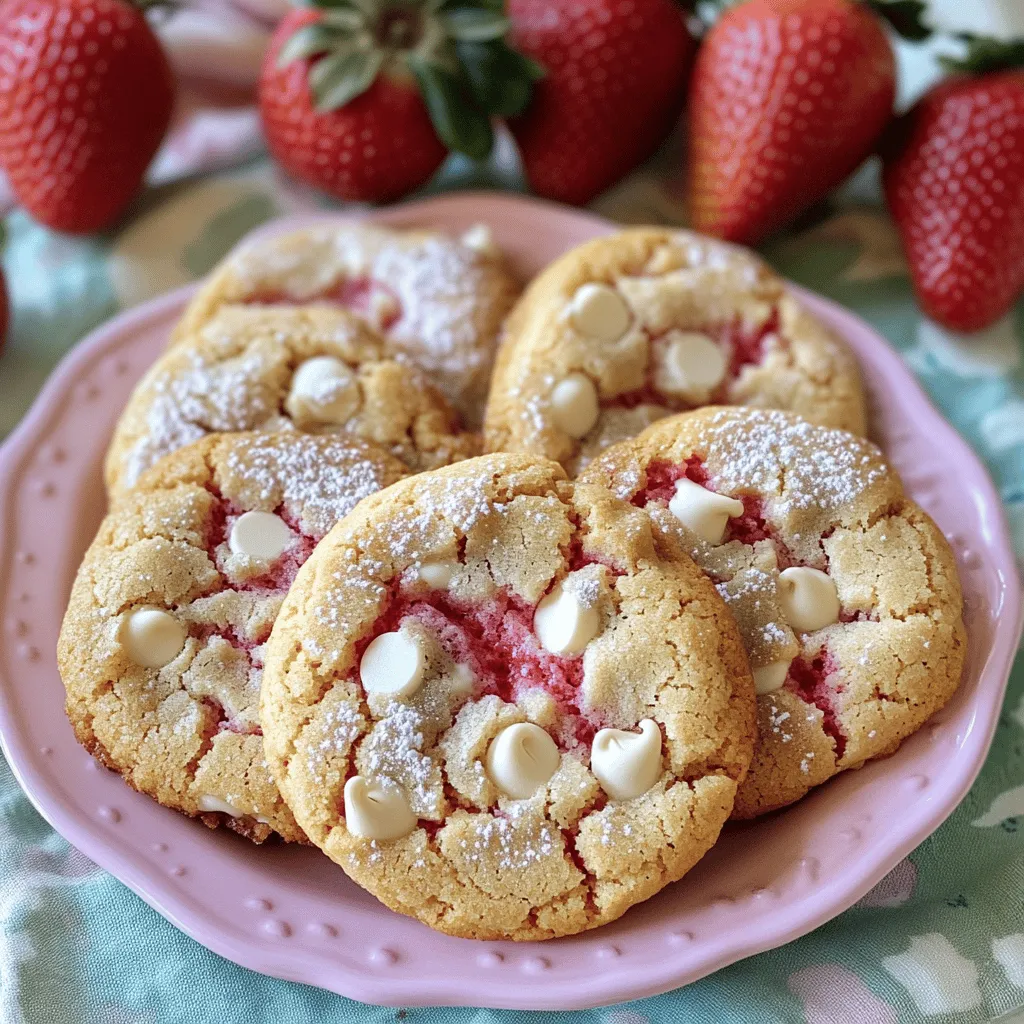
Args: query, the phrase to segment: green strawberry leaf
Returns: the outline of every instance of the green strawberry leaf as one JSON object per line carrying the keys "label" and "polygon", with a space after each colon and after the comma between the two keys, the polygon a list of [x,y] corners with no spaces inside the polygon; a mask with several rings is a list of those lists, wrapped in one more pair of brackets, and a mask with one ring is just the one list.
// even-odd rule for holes
{"label": "green strawberry leaf", "polygon": [[326,25],[319,22],[300,27],[284,44],[279,51],[276,60],[277,67],[282,68],[295,61],[305,59],[329,51],[339,39],[337,31]]}
{"label": "green strawberry leaf", "polygon": [[457,42],[456,48],[470,91],[479,106],[493,116],[508,117],[522,112],[528,105],[532,94],[533,82],[544,74],[544,69],[534,61],[518,53],[499,39],[487,42]]}
{"label": "green strawberry leaf", "polygon": [[324,88],[325,83],[336,75],[341,62],[355,51],[355,47],[349,43],[342,43],[333,46],[330,52],[321,59],[312,63],[308,73],[308,82],[315,98],[316,93]]}
{"label": "green strawberry leaf", "polygon": [[944,56],[939,58],[940,62],[945,69],[954,72],[968,72],[974,74],[982,74],[1024,67],[1024,40],[1020,39],[1003,41],[966,34],[961,34],[956,37],[966,43],[966,54],[961,58]]}
{"label": "green strawberry leaf", "polygon": [[888,22],[899,35],[910,41],[920,42],[930,37],[932,32],[924,23],[922,17],[927,8],[926,0],[867,0],[868,6]]}
{"label": "green strawberry leaf", "polygon": [[358,31],[366,26],[366,18],[364,14],[350,7],[343,7],[339,6],[326,9],[321,19],[320,24],[339,31],[347,33]]}
{"label": "green strawberry leaf", "polygon": [[431,8],[438,11],[447,11],[465,8],[469,8],[494,12],[500,14],[505,14],[505,0],[429,0]]}
{"label": "green strawberry leaf", "polygon": [[370,51],[357,50],[337,53],[321,60],[311,69],[309,83],[315,99],[315,107],[318,111],[327,112],[340,108],[363,93],[372,85],[383,62],[384,54],[380,50]]}
{"label": "green strawberry leaf", "polygon": [[374,12],[358,0],[295,0],[299,6],[305,6],[325,10],[347,10],[359,15],[363,20]]}
{"label": "green strawberry leaf", "polygon": [[456,7],[443,9],[439,16],[444,30],[449,37],[459,42],[485,42],[502,38],[510,27],[509,21],[501,12],[477,7]]}
{"label": "green strawberry leaf", "polygon": [[433,125],[440,138],[451,151],[460,152],[477,161],[485,160],[493,147],[493,134],[488,116],[468,98],[463,81],[449,70],[425,59],[416,53],[410,53],[405,60],[416,77]]}

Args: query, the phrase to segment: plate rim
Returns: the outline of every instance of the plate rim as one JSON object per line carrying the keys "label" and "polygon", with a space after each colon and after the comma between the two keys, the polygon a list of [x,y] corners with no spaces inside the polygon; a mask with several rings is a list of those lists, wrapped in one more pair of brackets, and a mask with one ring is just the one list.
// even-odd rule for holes
{"label": "plate rim", "polygon": [[[737,961],[801,937],[850,907],[953,812],[980,773],[995,731],[1024,620],[1019,574],[1000,572],[1005,614],[997,620],[991,646],[978,672],[987,700],[975,702],[965,745],[972,744],[971,759],[953,760],[954,775],[943,774],[941,798],[930,801],[885,848],[877,841],[861,855],[858,870],[813,891],[813,909],[801,912],[807,897],[790,906],[777,926],[732,932],[741,938],[709,951],[695,968],[691,959],[675,966],[671,952],[641,974],[627,967],[597,971],[585,996],[576,982],[536,981],[530,986],[495,978],[493,1008],[568,1010],[588,1008],[660,994],[707,975]],[[331,961],[327,974],[318,959],[223,927],[210,919],[137,855],[125,849],[49,787],[35,767],[35,758],[18,729],[11,699],[16,691],[0,673],[0,745],[14,775],[32,804],[57,832],[128,887],[176,927],[207,948],[241,966],[283,979],[317,985],[347,997],[381,1005],[485,1005],[465,998],[459,979],[389,976],[384,978]],[[0,557],[5,565],[11,557],[12,488],[33,445],[62,414],[60,398],[70,393],[83,371],[143,324],[166,317],[186,303],[200,285],[192,283],[120,313],[91,332],[60,360],[23,418],[0,447]],[[871,334],[885,369],[907,386],[907,409],[916,429],[937,430],[940,443],[951,446],[953,458],[969,460],[977,469],[984,513],[996,545],[982,556],[994,564],[1014,564],[1007,517],[987,467],[936,408],[902,358],[869,323],[836,302],[788,282],[795,295],[814,310],[828,309],[829,318]],[[447,210],[472,208],[486,221],[488,207],[512,207],[609,232],[621,226],[603,217],[531,198],[490,192],[463,192],[393,206],[381,211],[322,211],[278,217],[245,236],[243,241],[313,221],[356,221],[410,225],[419,220],[436,222]],[[543,992],[542,1003],[528,997],[533,987]]]}

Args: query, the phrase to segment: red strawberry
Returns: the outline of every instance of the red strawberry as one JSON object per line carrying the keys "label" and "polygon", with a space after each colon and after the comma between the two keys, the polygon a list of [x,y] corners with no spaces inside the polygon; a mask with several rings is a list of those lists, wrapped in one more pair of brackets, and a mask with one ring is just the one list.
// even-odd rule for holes
{"label": "red strawberry", "polygon": [[887,158],[884,177],[886,197],[906,249],[916,292],[926,314],[944,326],[963,332],[981,330],[1005,315],[1024,291],[1024,71],[1005,71],[974,78],[957,77],[942,83],[923,97],[899,125],[901,144]]}
{"label": "red strawberry", "polygon": [[509,123],[518,142],[526,176],[538,195],[584,205],[655,151],[679,116],[695,46],[680,9],[670,0],[508,0],[512,44],[545,68],[545,76],[536,84],[534,99],[524,114]]}
{"label": "red strawberry", "polygon": [[527,103],[535,67],[503,43],[508,22],[490,0],[463,0],[457,4],[423,0],[360,0],[359,4],[316,0],[323,9],[293,11],[282,20],[273,37],[261,73],[259,100],[264,132],[272,154],[291,174],[343,200],[384,201],[398,197],[426,183],[451,149],[482,160],[493,145],[489,116],[515,113]]}
{"label": "red strawberry", "polygon": [[141,12],[123,0],[2,0],[0,16],[0,161],[19,200],[36,219],[63,232],[86,232],[104,228],[116,219],[139,189],[144,174],[169,125],[174,97],[173,77],[164,52]]}
{"label": "red strawberry", "polygon": [[894,52],[879,19],[867,6],[852,0],[750,0],[726,11],[708,34],[698,55],[691,87],[689,117],[690,206],[693,225],[696,229],[730,240],[752,243],[796,217],[841,183],[874,149],[891,116],[895,90]]}

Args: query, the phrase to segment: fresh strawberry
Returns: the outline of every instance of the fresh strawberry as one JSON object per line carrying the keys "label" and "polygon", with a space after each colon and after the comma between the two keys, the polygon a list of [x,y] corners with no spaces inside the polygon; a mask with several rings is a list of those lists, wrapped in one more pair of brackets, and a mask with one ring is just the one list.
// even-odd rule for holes
{"label": "fresh strawberry", "polygon": [[144,174],[169,125],[174,98],[173,77],[164,52],[140,10],[123,0],[2,0],[0,12],[0,162],[19,201],[38,220],[60,231],[87,232],[104,228],[116,219],[139,189]]}
{"label": "fresh strawberry", "polygon": [[698,55],[691,86],[689,112],[689,186],[692,223],[697,230],[735,241],[752,243],[801,214],[838,185],[873,151],[892,114],[895,89],[895,58],[880,19],[867,5],[851,0],[750,0],[726,11],[708,33]]}
{"label": "fresh strawberry", "polygon": [[508,0],[512,45],[545,68],[545,76],[536,84],[534,98],[524,114],[509,121],[518,142],[526,176],[534,191],[547,198],[584,205],[655,151],[678,118],[695,48],[682,11],[670,0]]}
{"label": "fresh strawberry", "polygon": [[428,181],[451,149],[483,160],[492,147],[490,116],[517,113],[527,103],[537,68],[503,43],[509,24],[493,0],[316,0],[321,7],[290,12],[281,22],[272,39],[261,73],[259,101],[264,132],[272,154],[291,174],[343,200],[384,201],[401,196]]}
{"label": "fresh strawberry", "polygon": [[943,82],[924,96],[897,126],[899,142],[887,157],[884,178],[887,202],[902,237],[918,299],[927,315],[946,327],[965,333],[985,328],[1006,314],[1024,291],[1024,71],[1010,70],[970,78],[961,76]]}

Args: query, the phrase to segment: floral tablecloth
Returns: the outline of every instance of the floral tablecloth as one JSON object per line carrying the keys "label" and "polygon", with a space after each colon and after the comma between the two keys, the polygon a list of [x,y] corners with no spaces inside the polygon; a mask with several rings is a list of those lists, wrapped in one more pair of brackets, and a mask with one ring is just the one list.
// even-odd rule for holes
{"label": "floral tablecloth", "polygon": [[[799,942],[747,960],[684,989],[636,1003],[571,1015],[584,1024],[774,1022],[889,1024],[906,1021],[979,1022],[1016,1016],[1024,1004],[1024,658],[1018,658],[992,752],[980,778],[953,817],[855,907]],[[0,758],[0,1024],[153,1024],[419,1021],[425,1024],[499,1024],[570,1020],[568,1015],[439,1008],[400,1010],[364,1006],[315,989],[265,978],[236,967],[191,941],[55,834],[34,811]],[[150,190],[123,226],[105,238],[73,239],[55,236],[16,212],[7,219],[9,241],[3,259],[13,302],[13,327],[0,361],[0,438],[16,424],[59,357],[87,331],[117,311],[202,275],[246,231],[274,214],[307,208],[317,200],[277,178],[268,162],[258,159],[240,168],[196,181]],[[1018,555],[1024,555],[1024,308],[978,339],[958,339],[919,318],[895,232],[878,202],[876,176],[869,168],[826,209],[765,248],[765,255],[783,274],[845,304],[873,323],[902,354],[946,415],[984,458],[998,483],[1014,532]],[[679,223],[683,213],[672,188],[674,162],[670,153],[601,200],[597,210],[622,221]],[[439,187],[474,183],[474,174],[456,165]]]}

